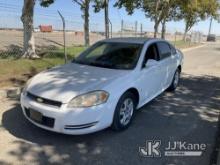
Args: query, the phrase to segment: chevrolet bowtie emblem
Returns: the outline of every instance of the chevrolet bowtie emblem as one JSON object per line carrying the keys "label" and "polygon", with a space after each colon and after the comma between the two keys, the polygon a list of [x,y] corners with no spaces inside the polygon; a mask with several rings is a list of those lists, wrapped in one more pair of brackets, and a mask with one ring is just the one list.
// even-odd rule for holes
{"label": "chevrolet bowtie emblem", "polygon": [[37,102],[38,102],[42,103],[43,101],[43,99],[41,98],[37,98]]}

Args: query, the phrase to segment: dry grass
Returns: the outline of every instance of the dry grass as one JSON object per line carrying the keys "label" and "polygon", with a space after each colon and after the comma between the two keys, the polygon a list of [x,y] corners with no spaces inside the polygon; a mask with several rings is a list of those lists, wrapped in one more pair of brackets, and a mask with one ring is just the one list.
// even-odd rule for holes
{"label": "dry grass", "polygon": [[[63,51],[62,49],[56,49],[51,51],[45,52],[45,53],[43,58],[37,60],[19,59],[13,58],[17,56],[13,54],[10,58],[0,59],[0,87],[13,86],[20,86],[24,84],[27,80],[29,78],[41,71],[52,67],[57,65],[64,64]],[[71,59],[85,49],[84,47],[70,47],[66,50],[68,50],[68,55],[69,59]],[[176,47],[181,48],[196,46],[197,45],[193,44],[186,43],[182,41],[177,41],[176,43]]]}
{"label": "dry grass", "polygon": [[[64,64],[64,60],[62,50],[58,50],[55,52],[49,53],[51,54],[46,54],[44,58],[39,59],[35,60],[21,59],[12,58],[6,59],[0,59],[0,85],[1,87],[10,86],[19,86],[24,84],[27,80],[27,79],[31,77],[37,73],[48,68],[50,68],[57,65]],[[75,56],[85,49],[83,48],[85,47],[74,47],[70,49],[69,50],[68,59],[70,60]]]}

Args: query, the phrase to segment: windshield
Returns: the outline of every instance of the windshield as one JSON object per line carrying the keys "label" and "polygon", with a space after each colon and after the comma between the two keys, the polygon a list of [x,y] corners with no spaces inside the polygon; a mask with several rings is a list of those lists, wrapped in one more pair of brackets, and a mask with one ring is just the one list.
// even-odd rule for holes
{"label": "windshield", "polygon": [[98,42],[84,52],[75,59],[72,61],[75,63],[83,64],[88,65],[99,67],[109,68],[114,69],[133,69],[136,65],[143,45],[141,44],[124,43],[108,42]]}

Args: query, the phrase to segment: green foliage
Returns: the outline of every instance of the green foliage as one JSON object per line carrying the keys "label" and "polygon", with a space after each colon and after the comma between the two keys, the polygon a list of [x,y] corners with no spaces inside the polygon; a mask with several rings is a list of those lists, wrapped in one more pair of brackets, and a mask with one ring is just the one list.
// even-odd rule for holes
{"label": "green foliage", "polygon": [[95,13],[100,12],[101,9],[104,9],[105,5],[104,1],[102,0],[94,0],[93,9],[94,7],[94,12],[97,12]]}
{"label": "green foliage", "polygon": [[168,21],[174,20],[178,20],[180,16],[179,17],[180,8],[179,10],[178,0],[133,0],[135,1],[119,0],[121,1],[117,1],[114,6],[115,6],[119,8],[125,7],[125,8],[128,13],[129,14],[133,14],[134,10],[137,9],[142,9],[142,11],[144,11],[146,17],[151,19],[156,24],[154,25],[155,33],[154,35],[156,38],[158,29],[159,24],[163,21],[164,23]]}
{"label": "green foliage", "polygon": [[79,0],[71,0],[82,8],[81,9],[81,10],[85,10],[87,4],[88,6],[91,2],[93,4],[92,7],[94,8],[94,12],[101,12],[99,11],[105,7],[105,5],[104,0],[87,0],[83,1]]}
{"label": "green foliage", "polygon": [[116,2],[114,6],[120,8],[125,7],[125,8],[128,13],[129,14],[133,14],[134,10],[137,9],[142,9],[144,12],[147,18],[150,18],[155,24],[155,31],[157,30],[158,26],[161,21],[167,22],[172,20],[177,21],[183,19],[185,20],[186,24],[186,30],[184,31],[188,32],[194,24],[201,20],[203,20],[209,17],[213,17],[215,19],[219,19],[219,14],[216,12],[219,10],[220,6],[218,0],[137,0],[129,1],[125,0],[121,0]]}
{"label": "green foliage", "polygon": [[178,1],[176,0],[133,0],[135,1],[119,0],[121,1],[117,1],[114,6],[120,8],[125,7],[125,8],[128,13],[129,14],[133,14],[134,10],[137,9],[142,9],[145,13],[146,17],[152,19],[150,20],[154,21],[156,17],[156,19],[161,20],[165,17],[169,17],[169,20],[177,19],[178,18],[180,9],[179,8]]}
{"label": "green foliage", "polygon": [[143,10],[143,0],[135,0],[131,1],[131,0],[130,1],[124,0],[118,0],[114,5],[114,7],[118,7],[119,9],[123,7],[125,7],[125,8],[129,15],[133,14],[133,13],[135,9],[139,9],[142,8]]}
{"label": "green foliage", "polygon": [[40,5],[44,7],[47,7],[51,4],[55,2],[55,0],[40,0]]}
{"label": "green foliage", "polygon": [[216,19],[218,17],[219,3],[217,0],[187,0],[183,1],[179,0],[181,12],[181,16],[183,20],[184,18],[185,24],[186,22],[185,32],[187,32],[191,29],[193,25],[202,20],[204,20],[208,18],[208,17],[212,17]]}

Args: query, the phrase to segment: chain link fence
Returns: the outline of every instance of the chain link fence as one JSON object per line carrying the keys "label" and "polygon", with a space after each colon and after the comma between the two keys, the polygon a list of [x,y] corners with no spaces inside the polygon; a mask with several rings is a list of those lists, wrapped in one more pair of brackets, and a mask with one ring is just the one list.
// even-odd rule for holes
{"label": "chain link fence", "polygon": [[[64,46],[64,42],[62,24],[62,20],[57,15],[57,18],[53,18],[44,16],[40,16],[34,18],[39,22],[35,22],[34,25],[33,33],[35,41],[36,53],[41,56],[52,54],[61,54]],[[1,58],[7,58],[11,56],[15,56],[18,57],[22,55],[23,45],[23,26],[19,15],[9,16],[14,19],[13,23],[7,21],[6,17],[0,17],[0,54]],[[76,46],[83,46],[84,42],[83,23],[66,19],[66,42],[67,52],[70,56],[72,52],[71,47]],[[90,43],[92,44],[100,40],[104,39],[104,33],[97,32],[96,30],[99,25],[90,23]]]}
{"label": "chain link fence", "polygon": [[[45,14],[37,13],[34,17],[34,28],[33,32],[35,40],[36,52],[39,56],[63,56],[64,39],[63,38],[62,20],[57,12],[53,11],[52,14]],[[23,26],[20,18],[21,14],[15,11],[12,7],[9,9],[0,3],[0,15],[1,13],[0,22],[0,58],[16,57],[20,57],[22,55],[23,47]],[[149,30],[146,30],[142,23],[135,21],[133,22],[125,20],[113,20],[110,24],[110,37],[153,37],[153,32]],[[67,56],[75,56],[73,47],[80,46],[84,46],[84,35],[83,28],[84,24],[82,20],[74,20],[70,17],[65,18],[66,28],[66,40]],[[90,44],[94,43],[105,38],[104,31],[104,22],[92,20],[96,22],[90,22]],[[187,36],[189,39],[190,43],[199,43],[204,41],[204,37],[202,33],[198,32],[193,32]],[[166,33],[166,39],[173,42],[179,41],[183,39],[183,34],[179,32],[172,33]],[[162,35],[159,32],[158,36]]]}

